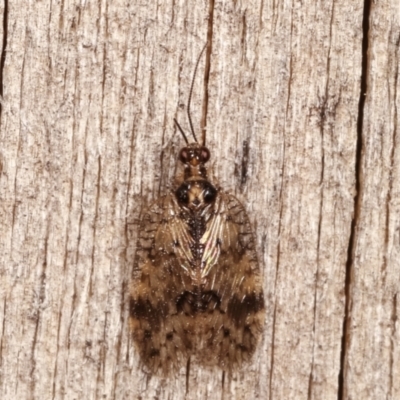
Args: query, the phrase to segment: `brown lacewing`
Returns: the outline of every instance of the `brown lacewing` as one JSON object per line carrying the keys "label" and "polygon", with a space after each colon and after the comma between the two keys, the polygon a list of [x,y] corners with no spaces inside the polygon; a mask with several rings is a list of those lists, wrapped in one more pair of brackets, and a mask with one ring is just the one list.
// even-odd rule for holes
{"label": "brown lacewing", "polygon": [[261,333],[264,320],[264,300],[253,234],[248,217],[241,203],[232,195],[217,187],[209,181],[205,165],[210,157],[210,151],[205,145],[205,134],[201,144],[197,141],[190,114],[190,102],[197,69],[205,46],[197,60],[189,95],[187,113],[194,142],[190,143],[178,122],[174,120],[186,143],[179,153],[179,159],[184,168],[183,176],[176,188],[157,200],[141,215],[136,254],[130,290],[130,326],[136,347],[146,371],[153,374],[168,375],[185,366],[189,369],[190,359],[204,366],[218,367],[229,373],[250,359],[254,352]]}

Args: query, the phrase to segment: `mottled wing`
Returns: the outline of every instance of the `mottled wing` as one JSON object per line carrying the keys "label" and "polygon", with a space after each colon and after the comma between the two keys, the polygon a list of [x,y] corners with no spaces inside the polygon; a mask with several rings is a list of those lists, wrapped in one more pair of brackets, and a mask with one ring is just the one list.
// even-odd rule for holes
{"label": "mottled wing", "polygon": [[[153,373],[160,372],[166,374],[176,370],[181,364],[185,363],[190,351],[193,347],[192,339],[184,320],[178,315],[177,304],[180,295],[186,290],[185,286],[190,282],[190,278],[185,274],[178,257],[177,248],[187,248],[190,238],[184,233],[181,221],[175,213],[176,203],[173,196],[166,196],[153,203],[141,217],[136,255],[130,290],[130,324],[136,346],[142,361],[149,371]],[[177,243],[177,234],[181,243]]]}
{"label": "mottled wing", "polygon": [[264,322],[264,302],[253,236],[247,215],[243,207],[235,197],[220,192],[214,205],[205,218],[206,228],[201,240],[203,246],[201,284],[193,276],[193,254],[189,251],[193,242],[188,225],[173,196],[166,196],[151,206],[143,216],[139,232],[138,247],[131,289],[130,318],[134,339],[142,360],[150,371],[167,373],[185,365],[188,356],[194,356],[205,364],[217,365],[226,370],[230,370],[248,360],[254,352]]}
{"label": "mottled wing", "polygon": [[250,359],[256,348],[262,329],[264,321],[264,300],[261,280],[254,239],[248,217],[242,205],[234,196],[221,192],[219,197],[215,214],[210,221],[206,246],[209,250],[203,254],[205,258],[209,257],[213,258],[213,254],[219,253],[218,262],[209,269],[203,293],[211,293],[215,303],[213,310],[203,321],[204,336],[209,338],[203,344],[203,361],[213,364],[217,364],[226,369],[230,369]]}

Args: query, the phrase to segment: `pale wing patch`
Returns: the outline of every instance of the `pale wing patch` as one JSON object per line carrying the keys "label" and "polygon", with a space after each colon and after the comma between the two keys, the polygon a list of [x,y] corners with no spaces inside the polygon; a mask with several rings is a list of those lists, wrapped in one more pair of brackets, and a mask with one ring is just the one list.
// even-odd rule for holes
{"label": "pale wing patch", "polygon": [[[168,224],[166,228],[170,237],[169,241],[171,246],[180,266],[190,275],[192,271],[192,266],[194,261],[191,249],[194,243],[194,239],[190,235],[187,224],[183,218],[182,220],[180,209],[174,198],[171,196],[166,204],[166,214],[168,217]],[[164,235],[164,241],[166,238]]]}
{"label": "pale wing patch", "polygon": [[201,274],[202,278],[206,277],[209,273],[212,267],[217,264],[221,253],[221,248],[224,244],[225,239],[223,234],[226,227],[226,211],[223,203],[218,198],[214,213],[210,218],[208,222],[206,231],[199,242],[204,246],[204,251],[201,262]]}

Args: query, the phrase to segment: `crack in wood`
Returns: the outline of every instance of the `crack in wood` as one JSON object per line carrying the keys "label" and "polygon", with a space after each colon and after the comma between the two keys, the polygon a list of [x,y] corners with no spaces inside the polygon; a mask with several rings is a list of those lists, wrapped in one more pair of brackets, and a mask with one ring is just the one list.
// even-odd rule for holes
{"label": "crack in wood", "polygon": [[[3,40],[0,59],[0,98],[2,101],[4,87],[3,86],[3,75],[6,56],[7,43],[8,39],[8,0],[4,0],[3,24]],[[2,112],[3,106],[2,102],[1,100],[0,103],[0,121],[1,119]]]}
{"label": "crack in wood", "polygon": [[362,164],[363,126],[364,110],[367,87],[368,63],[369,31],[370,26],[369,22],[372,0],[365,0],[364,4],[362,28],[363,33],[362,46],[362,59],[361,72],[360,91],[357,126],[357,137],[355,167],[355,178],[356,194],[354,198],[354,212],[351,224],[351,230],[348,247],[345,277],[345,314],[343,320],[342,336],[340,360],[340,368],[338,376],[338,400],[344,400],[347,396],[345,385],[346,373],[347,350],[349,345],[349,334],[351,322],[351,308],[352,304],[350,300],[353,269],[353,257],[355,249],[356,237],[356,231],[359,219],[359,213],[361,206],[361,186]]}

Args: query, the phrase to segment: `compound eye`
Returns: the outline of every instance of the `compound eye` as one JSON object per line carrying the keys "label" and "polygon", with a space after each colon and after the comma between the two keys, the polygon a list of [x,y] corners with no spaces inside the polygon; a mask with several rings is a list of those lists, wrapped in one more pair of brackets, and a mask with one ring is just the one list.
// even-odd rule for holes
{"label": "compound eye", "polygon": [[217,190],[210,184],[207,184],[204,189],[203,194],[203,198],[206,203],[212,203],[215,199],[217,194]]}
{"label": "compound eye", "polygon": [[189,151],[186,147],[180,150],[179,158],[182,163],[186,163],[188,162],[190,157]]}
{"label": "compound eye", "polygon": [[190,188],[191,187],[184,183],[176,190],[175,194],[177,199],[179,203],[184,204],[188,204],[189,201],[189,197],[188,193]]}
{"label": "compound eye", "polygon": [[200,157],[202,163],[203,163],[207,162],[210,158],[210,153],[208,149],[209,148],[203,147],[201,148]]}

